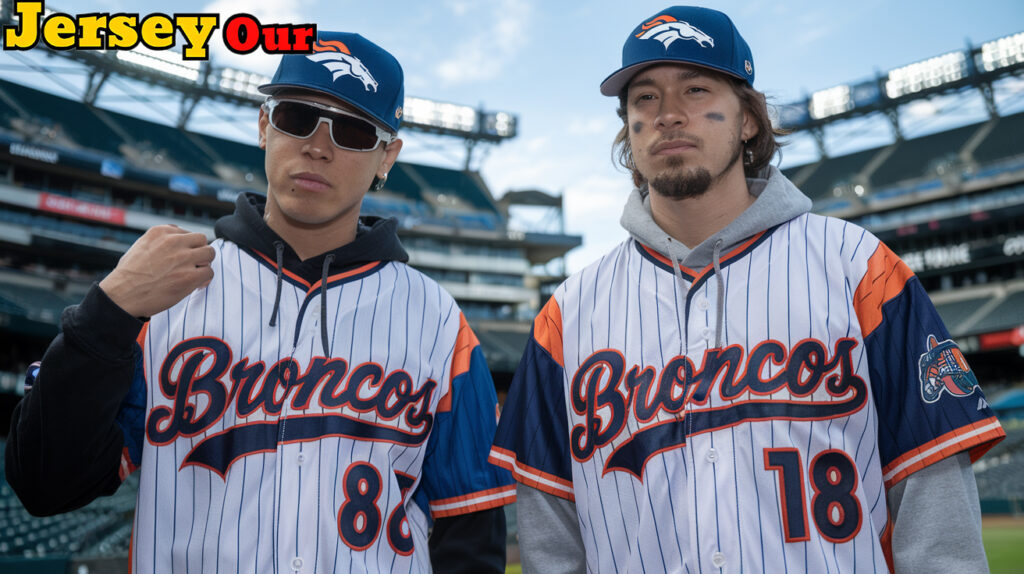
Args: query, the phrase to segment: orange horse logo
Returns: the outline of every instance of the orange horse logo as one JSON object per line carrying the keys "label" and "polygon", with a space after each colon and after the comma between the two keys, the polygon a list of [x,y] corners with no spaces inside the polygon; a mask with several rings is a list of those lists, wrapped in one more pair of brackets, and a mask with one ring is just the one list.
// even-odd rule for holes
{"label": "orange horse logo", "polygon": [[641,25],[641,32],[635,35],[640,39],[652,39],[662,42],[666,49],[675,41],[682,39],[695,41],[702,47],[714,47],[714,39],[699,29],[684,21],[680,21],[671,16],[663,15]]}
{"label": "orange horse logo", "polygon": [[313,54],[306,56],[310,60],[320,63],[331,72],[334,82],[344,76],[351,76],[361,81],[366,91],[377,91],[378,83],[373,77],[365,65],[357,58],[353,56],[345,44],[339,41],[326,40],[317,42],[313,47]]}
{"label": "orange horse logo", "polygon": [[666,49],[677,40],[692,40],[704,48],[715,48],[715,39],[709,36],[699,29],[669,15],[661,15],[651,20],[640,27],[640,33],[635,36],[642,40],[655,40],[664,44]]}

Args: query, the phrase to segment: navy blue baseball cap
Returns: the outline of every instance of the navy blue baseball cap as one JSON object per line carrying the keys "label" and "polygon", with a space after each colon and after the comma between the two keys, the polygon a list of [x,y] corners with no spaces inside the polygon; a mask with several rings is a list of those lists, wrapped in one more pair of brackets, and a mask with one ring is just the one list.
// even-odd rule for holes
{"label": "navy blue baseball cap", "polygon": [[676,6],[665,9],[646,19],[634,29],[625,42],[622,54],[622,67],[604,80],[600,86],[601,94],[608,96],[617,96],[633,77],[644,68],[661,63],[683,63],[707,67],[738,78],[753,86],[754,76],[753,58],[749,47],[728,16],[721,12],[707,8],[687,6]]}
{"label": "navy blue baseball cap", "polygon": [[396,133],[403,113],[404,97],[404,75],[400,63],[390,53],[358,34],[353,33],[321,31],[311,54],[284,54],[271,82],[258,87],[261,93],[272,95],[282,90],[296,88],[316,91],[345,101]]}

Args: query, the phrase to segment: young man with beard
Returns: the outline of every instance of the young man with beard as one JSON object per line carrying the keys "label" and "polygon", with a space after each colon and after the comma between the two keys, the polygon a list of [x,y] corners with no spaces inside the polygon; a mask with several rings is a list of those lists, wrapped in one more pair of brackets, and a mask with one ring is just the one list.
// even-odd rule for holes
{"label": "young man with beard", "polygon": [[704,8],[672,7],[642,21],[625,40],[622,66],[601,85],[603,95],[618,96],[623,127],[614,145],[635,184],[620,221],[631,237],[598,261],[567,279],[540,313],[506,401],[490,460],[509,469],[517,479],[520,540],[525,572],[759,572],[810,571],[980,572],[986,570],[977,493],[970,463],[1004,436],[973,375],[912,272],[880,240],[853,224],[808,213],[812,202],[769,163],[778,147],[762,94],[753,89],[754,69],[751,51],[726,14]]}
{"label": "young man with beard", "polygon": [[403,105],[403,72],[395,57],[356,33],[321,32],[313,53],[284,55],[272,82],[259,89],[269,96],[259,113],[259,146],[266,150],[267,194],[240,195],[233,215],[217,221],[215,242],[172,226],[154,227],[134,244],[111,273],[63,316],[63,330],[45,354],[35,383],[14,412],[6,453],[7,478],[29,511],[39,516],[69,511],[116,490],[129,473],[141,471],[132,542],[133,572],[431,572],[504,572],[504,505],[515,498],[510,476],[485,461],[495,427],[496,394],[477,341],[453,299],[433,281],[409,267],[392,218],[358,217],[366,190],[381,187],[403,144],[397,136]]}

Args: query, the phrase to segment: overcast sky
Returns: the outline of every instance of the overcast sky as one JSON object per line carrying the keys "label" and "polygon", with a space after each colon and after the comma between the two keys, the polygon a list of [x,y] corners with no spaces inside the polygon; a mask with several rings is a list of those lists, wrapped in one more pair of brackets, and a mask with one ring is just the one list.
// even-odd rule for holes
{"label": "overcast sky", "polygon": [[[491,149],[479,166],[496,197],[511,189],[539,189],[564,196],[567,231],[584,235],[584,246],[569,255],[569,270],[576,270],[626,238],[617,221],[629,189],[629,177],[612,166],[609,147],[618,127],[614,99],[600,96],[597,85],[620,64],[622,43],[634,26],[668,5],[662,2],[611,0],[583,2],[557,2],[536,0],[332,1],[297,0],[270,2],[237,0],[157,2],[150,0],[65,0],[48,2],[46,7],[69,13],[113,12],[219,12],[223,22],[234,13],[251,13],[265,23],[317,23],[320,29],[357,31],[395,54],[406,72],[406,94],[511,112],[519,117],[519,137]],[[895,1],[752,0],[705,3],[730,15],[752,48],[756,72],[755,86],[777,104],[793,102],[816,90],[869,78],[880,72],[1024,30],[1024,2],[1017,0],[977,0],[969,2]],[[404,133],[407,143],[400,160],[461,168],[464,153],[458,143]],[[212,54],[213,63],[272,74],[277,58],[261,54],[237,56],[219,46],[219,30]],[[870,129],[836,130],[831,142],[837,148],[887,136],[877,125],[873,137]],[[922,116],[979,115],[981,111],[953,106],[946,110],[940,102],[910,110]],[[786,151],[783,165],[806,162],[814,156],[812,147],[799,143]],[[1019,81],[1016,95],[1005,102],[1008,108],[1023,106]],[[208,119],[199,114],[189,126],[198,130]],[[255,130],[230,135],[255,141]],[[172,118],[176,107],[169,104],[159,115]],[[11,64],[10,56],[3,54],[0,63]]]}

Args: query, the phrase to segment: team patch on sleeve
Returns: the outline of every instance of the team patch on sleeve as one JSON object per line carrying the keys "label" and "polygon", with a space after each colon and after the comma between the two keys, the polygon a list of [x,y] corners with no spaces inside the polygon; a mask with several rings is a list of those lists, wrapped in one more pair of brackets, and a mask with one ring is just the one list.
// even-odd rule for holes
{"label": "team patch on sleeve", "polygon": [[892,251],[881,242],[868,263],[868,268],[855,293],[855,304],[864,337],[874,398],[879,418],[878,443],[886,488],[919,470],[966,449],[974,461],[1006,435],[984,398],[975,376],[962,353],[950,336],[918,279]]}
{"label": "team patch on sleeve", "polygon": [[506,401],[490,456],[492,462],[511,471],[516,480],[524,484],[565,499],[574,500],[569,443],[567,413],[565,404],[562,354],[561,317],[557,303],[553,297],[535,320],[527,346],[516,372]]}

